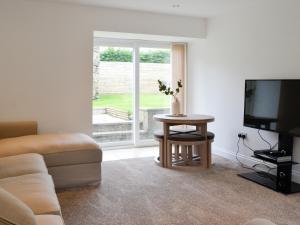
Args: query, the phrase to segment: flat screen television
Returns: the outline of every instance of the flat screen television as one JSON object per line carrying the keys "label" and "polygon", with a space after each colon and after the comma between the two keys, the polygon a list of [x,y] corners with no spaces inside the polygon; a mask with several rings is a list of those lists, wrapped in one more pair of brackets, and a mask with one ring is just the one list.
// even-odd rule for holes
{"label": "flat screen television", "polygon": [[245,83],[244,115],[244,126],[276,132],[283,134],[295,136],[300,136],[300,80],[246,80]]}

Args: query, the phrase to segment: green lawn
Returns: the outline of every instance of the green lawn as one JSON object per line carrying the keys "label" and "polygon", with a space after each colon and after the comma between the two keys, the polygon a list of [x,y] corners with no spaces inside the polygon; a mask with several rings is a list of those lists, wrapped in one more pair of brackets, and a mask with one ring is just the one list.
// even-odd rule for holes
{"label": "green lawn", "polygon": [[[93,108],[109,108],[107,107],[123,110],[128,112],[132,112],[133,106],[133,95],[127,94],[100,94],[99,99],[93,100]],[[143,108],[168,108],[170,105],[170,97],[166,96],[162,94],[142,94],[140,97],[140,107]]]}

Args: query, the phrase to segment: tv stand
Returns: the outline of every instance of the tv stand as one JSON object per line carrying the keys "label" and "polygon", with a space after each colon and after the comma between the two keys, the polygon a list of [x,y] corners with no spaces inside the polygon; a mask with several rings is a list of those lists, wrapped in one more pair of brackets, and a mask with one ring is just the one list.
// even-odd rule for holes
{"label": "tv stand", "polygon": [[242,177],[257,183],[274,190],[286,194],[300,192],[300,184],[292,182],[292,165],[294,164],[292,160],[293,152],[293,136],[284,134],[279,134],[278,152],[271,152],[271,150],[265,150],[255,151],[253,157],[260,159],[273,164],[277,166],[277,172],[276,176],[265,172],[253,172],[238,174]]}

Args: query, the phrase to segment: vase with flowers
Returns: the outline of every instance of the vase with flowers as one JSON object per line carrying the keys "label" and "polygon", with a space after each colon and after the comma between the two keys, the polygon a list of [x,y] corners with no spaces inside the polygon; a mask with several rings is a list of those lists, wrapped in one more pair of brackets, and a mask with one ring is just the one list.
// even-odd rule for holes
{"label": "vase with flowers", "polygon": [[172,102],[171,113],[176,116],[180,115],[180,103],[177,96],[180,92],[180,89],[183,87],[182,82],[181,80],[177,81],[177,85],[176,89],[171,88],[171,87],[166,85],[165,83],[160,80],[158,80],[159,91],[164,94],[168,96],[172,96]]}

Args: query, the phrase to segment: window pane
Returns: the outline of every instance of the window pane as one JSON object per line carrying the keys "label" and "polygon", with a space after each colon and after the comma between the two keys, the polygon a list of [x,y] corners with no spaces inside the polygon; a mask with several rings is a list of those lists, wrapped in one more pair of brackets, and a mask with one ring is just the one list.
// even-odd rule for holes
{"label": "window pane", "polygon": [[169,113],[170,103],[170,97],[163,94],[159,92],[158,87],[158,79],[170,85],[171,77],[170,53],[170,49],[154,48],[140,48],[140,112],[140,140],[153,139],[153,131],[157,129],[161,129],[161,123],[153,121],[153,115],[158,114],[165,113]]}
{"label": "window pane", "polygon": [[99,46],[94,48],[94,72],[93,77],[94,81],[93,94],[93,136],[95,140],[101,143],[116,143],[118,144],[123,141],[132,141],[133,133],[132,125],[133,125],[132,115],[133,111],[133,69],[132,56],[133,48],[124,48]]}

